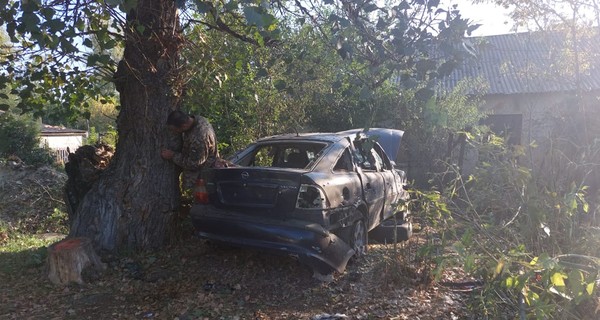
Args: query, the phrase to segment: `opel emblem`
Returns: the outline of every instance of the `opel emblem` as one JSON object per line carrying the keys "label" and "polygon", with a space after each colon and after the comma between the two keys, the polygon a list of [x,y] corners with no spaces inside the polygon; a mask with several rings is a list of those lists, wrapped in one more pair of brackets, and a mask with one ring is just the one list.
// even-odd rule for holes
{"label": "opel emblem", "polygon": [[241,178],[244,179],[244,180],[249,178],[249,173],[245,171],[241,173]]}

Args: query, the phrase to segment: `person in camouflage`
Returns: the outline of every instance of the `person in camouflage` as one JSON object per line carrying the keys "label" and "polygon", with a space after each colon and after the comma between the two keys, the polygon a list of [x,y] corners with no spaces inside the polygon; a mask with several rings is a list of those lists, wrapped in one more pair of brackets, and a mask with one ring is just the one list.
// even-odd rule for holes
{"label": "person in camouflage", "polygon": [[189,115],[179,110],[175,110],[168,115],[167,124],[170,130],[178,134],[182,134],[183,140],[183,144],[181,152],[165,149],[160,150],[162,159],[170,160],[177,165],[182,168],[182,189],[185,191],[192,189],[203,167],[212,167],[218,159],[217,140],[213,127],[205,117]]}

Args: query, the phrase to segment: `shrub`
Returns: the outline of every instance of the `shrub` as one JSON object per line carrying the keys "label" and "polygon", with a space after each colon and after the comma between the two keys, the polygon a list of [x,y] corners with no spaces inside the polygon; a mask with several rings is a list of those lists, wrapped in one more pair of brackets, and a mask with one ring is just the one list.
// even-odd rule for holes
{"label": "shrub", "polygon": [[39,139],[40,127],[38,123],[23,116],[15,115],[7,112],[0,115],[0,150],[0,157],[5,158],[12,156],[16,156],[26,163],[31,165],[52,164],[54,159],[49,149],[41,147]]}
{"label": "shrub", "polygon": [[[443,200],[450,206],[453,219],[442,216],[445,222],[450,224],[450,228],[445,228],[442,241],[450,251],[441,258],[435,257],[438,268],[454,265],[462,266],[465,271],[485,284],[473,308],[487,318],[500,318],[509,313],[531,318],[586,319],[598,309],[598,290],[596,286],[600,271],[600,259],[597,255],[600,244],[591,230],[598,230],[589,216],[588,189],[581,181],[581,175],[574,172],[585,166],[571,158],[572,167],[563,166],[560,175],[548,181],[537,176],[528,168],[521,165],[519,159],[523,150],[507,147],[500,138],[484,134],[470,141],[479,152],[479,163],[473,174],[463,180],[460,174],[452,174],[456,179],[443,190]],[[459,169],[449,164],[448,171],[456,173]],[[565,156],[563,152],[552,152],[553,156]],[[553,185],[551,181],[563,181]]]}

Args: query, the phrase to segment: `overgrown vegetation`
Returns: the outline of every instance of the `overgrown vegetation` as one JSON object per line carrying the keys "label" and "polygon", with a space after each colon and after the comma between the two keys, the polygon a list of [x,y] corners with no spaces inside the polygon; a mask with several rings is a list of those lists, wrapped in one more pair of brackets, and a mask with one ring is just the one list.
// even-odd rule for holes
{"label": "overgrown vegetation", "polygon": [[[526,163],[527,148],[506,146],[503,139],[475,128],[481,115],[472,94],[486,89],[481,83],[462,83],[447,97],[434,96],[431,81],[451,70],[450,64],[439,64],[428,56],[430,42],[440,40],[456,46],[467,31],[473,29],[454,11],[443,17],[437,15],[445,12],[436,1],[399,1],[392,15],[369,2],[326,1],[309,9],[305,2],[296,2],[297,7],[285,6],[270,8],[261,1],[195,2],[179,9],[187,27],[183,32],[191,44],[181,52],[188,69],[170,80],[186,80],[185,109],[208,117],[215,126],[223,155],[230,154],[259,136],[296,131],[334,131],[359,127],[380,126],[406,129],[407,155],[418,165],[409,172],[417,181],[426,181],[419,173],[436,172],[430,184],[435,190],[416,192],[413,206],[427,240],[417,253],[412,246],[402,246],[398,252],[403,258],[387,257],[380,273],[396,284],[417,279],[425,285],[442,276],[449,267],[460,266],[484,286],[472,294],[472,313],[491,319],[514,316],[570,319],[594,317],[598,309],[598,258],[600,254],[600,237],[596,215],[599,186],[594,185],[600,148],[598,141],[563,139],[553,139],[541,168],[531,169]],[[15,108],[45,116],[54,123],[75,123],[82,117],[90,118],[90,145],[100,141],[116,145],[115,121],[119,108],[104,100],[115,95],[112,86],[105,86],[120,58],[109,53],[122,49],[119,21],[127,20],[114,6],[132,9],[136,1],[98,2],[84,10],[65,10],[82,16],[68,20],[58,14],[65,8],[79,8],[79,2],[58,4],[58,10],[40,7],[47,3],[9,1],[10,5],[1,17],[15,46],[1,54],[7,70],[25,68],[0,79],[11,88],[0,88],[0,109]],[[0,243],[3,250],[26,252],[15,259],[39,266],[41,253],[36,249],[47,243],[25,234],[66,231],[59,195],[47,185],[37,189],[36,184],[17,185],[12,191],[29,196],[17,202],[2,184],[2,201],[16,208],[9,220],[0,225]],[[39,147],[34,123],[8,113],[0,117],[0,159],[15,155],[30,164],[51,162],[45,150]],[[142,136],[153,142],[164,130],[147,130],[145,120],[122,123],[123,137]],[[90,50],[81,50],[66,39],[55,43],[53,34],[82,34],[86,21],[92,22],[86,32],[95,36],[80,42]],[[33,40],[54,50],[35,56],[36,60],[13,64],[17,57],[31,57],[18,49],[29,48]],[[465,150],[470,150],[478,156],[477,166],[470,173],[464,170]],[[50,200],[49,210],[34,213],[24,210],[41,199]],[[57,49],[90,70],[72,69],[71,61],[54,59]],[[156,150],[149,150],[144,159],[157,159]],[[161,60],[147,70],[169,65]],[[282,16],[277,21],[272,13],[279,10]],[[418,16],[426,17],[426,23],[416,22]],[[223,30],[238,36],[225,38]],[[420,25],[440,26],[421,30]],[[136,30],[143,34],[144,25]]]}
{"label": "overgrown vegetation", "polygon": [[18,116],[4,111],[0,116],[0,144],[0,158],[7,159],[11,157],[18,161],[22,161],[30,165],[35,165],[52,164],[54,159],[49,149],[45,147],[40,147],[39,132],[40,134],[40,124],[32,120],[27,116]]}
{"label": "overgrown vegetation", "polygon": [[[449,162],[444,163],[446,170],[438,174],[437,181],[446,181],[442,190],[420,193],[416,202],[422,214],[426,214],[431,225],[438,225],[431,241],[420,250],[420,257],[432,265],[434,275],[441,275],[443,270],[458,266],[483,285],[481,289],[473,291],[471,305],[473,312],[486,319],[510,318],[517,315],[522,318],[590,319],[596,317],[600,303],[597,286],[600,274],[600,249],[599,222],[595,215],[597,203],[596,195],[579,180],[571,178],[583,176],[575,172],[586,166],[581,163],[561,170],[561,177],[551,177],[565,183],[554,184],[534,174],[532,170],[522,165],[524,148],[508,147],[503,139],[485,131],[475,131],[468,136],[468,142],[478,151],[479,163],[470,175],[461,175],[457,166]],[[549,149],[549,157],[567,157],[562,151]],[[595,146],[589,147],[597,151]]]}

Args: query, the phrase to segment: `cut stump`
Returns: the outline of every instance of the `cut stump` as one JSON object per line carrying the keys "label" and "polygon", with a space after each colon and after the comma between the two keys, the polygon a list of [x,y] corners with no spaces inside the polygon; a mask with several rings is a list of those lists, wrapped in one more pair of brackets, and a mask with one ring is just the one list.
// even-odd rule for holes
{"label": "cut stump", "polygon": [[53,244],[48,249],[48,276],[51,282],[55,284],[65,285],[71,282],[75,282],[79,284],[83,284],[82,271],[89,267],[92,271],[97,272],[105,270],[106,268],[105,264],[101,262],[100,258],[95,252],[91,240],[82,236],[77,238],[67,238]]}

